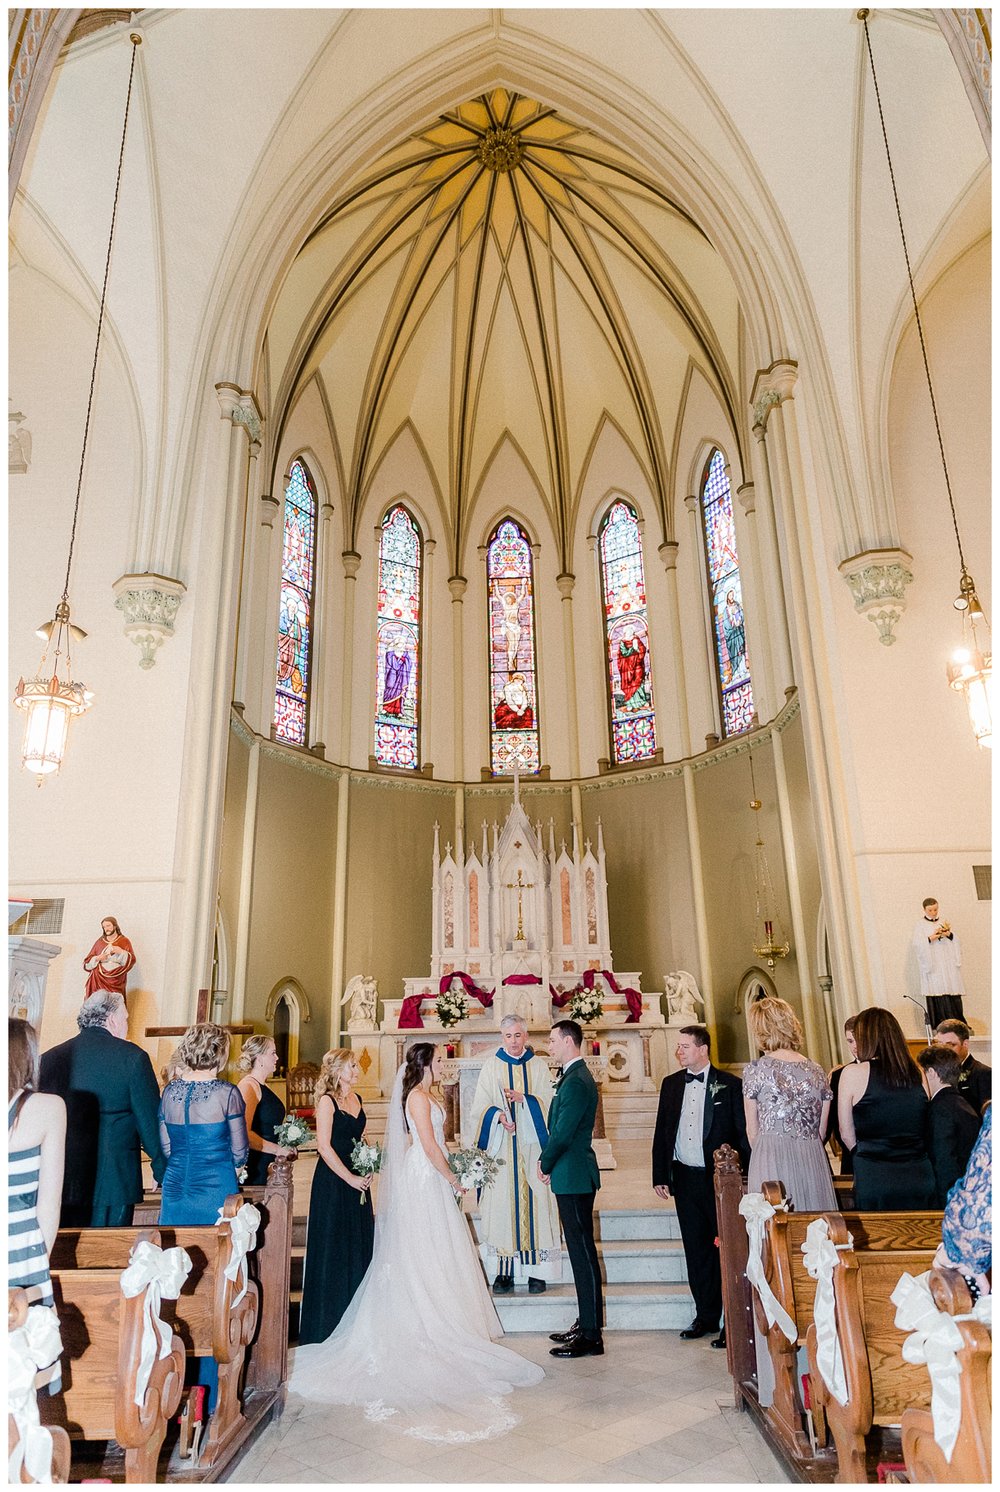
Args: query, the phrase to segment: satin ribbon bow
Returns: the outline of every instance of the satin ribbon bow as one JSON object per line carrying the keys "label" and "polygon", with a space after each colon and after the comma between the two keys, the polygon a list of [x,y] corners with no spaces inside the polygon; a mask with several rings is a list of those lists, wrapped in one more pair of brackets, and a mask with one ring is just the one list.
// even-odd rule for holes
{"label": "satin ribbon bow", "polygon": [[981,1297],[970,1314],[956,1317],[938,1309],[929,1287],[930,1272],[926,1272],[917,1277],[904,1272],[890,1298],[896,1307],[895,1326],[909,1333],[902,1346],[902,1356],[907,1362],[927,1365],[931,1383],[931,1410],[935,1440],[950,1463],[960,1427],[961,1415],[960,1377],[961,1365],[955,1355],[964,1345],[957,1321],[976,1320],[991,1328],[991,1295]]}
{"label": "satin ribbon bow", "polygon": [[840,1265],[839,1249],[853,1248],[853,1243],[837,1245],[830,1239],[828,1222],[820,1216],[809,1224],[801,1249],[806,1270],[817,1283],[814,1306],[814,1320],[817,1336],[817,1366],[826,1388],[841,1405],[848,1403],[848,1392],[842,1352],[837,1331],[833,1277],[834,1270]]}
{"label": "satin ribbon bow", "polygon": [[232,1257],[225,1271],[225,1277],[233,1282],[240,1276],[240,1287],[232,1302],[233,1308],[241,1301],[248,1288],[248,1267],[246,1261],[247,1254],[255,1248],[257,1231],[261,1222],[261,1213],[252,1203],[244,1203],[234,1217],[227,1219],[222,1215],[224,1209],[220,1208],[216,1226],[228,1221],[232,1240]]}
{"label": "satin ribbon bow", "polygon": [[[748,1193],[740,1200],[739,1211],[746,1224],[749,1242],[749,1249],[746,1270],[747,1279],[757,1291],[769,1328],[777,1324],[790,1342],[796,1342],[798,1337],[797,1326],[774,1295],[767,1281],[762,1260],[765,1223],[778,1211],[764,1197],[762,1193]],[[787,1204],[780,1210],[787,1211]]]}
{"label": "satin ribbon bow", "polygon": [[139,1408],[143,1405],[154,1361],[169,1356],[172,1345],[172,1329],[159,1317],[160,1300],[177,1298],[192,1267],[191,1260],[184,1248],[176,1247],[165,1250],[143,1239],[133,1248],[128,1266],[121,1276],[121,1288],[124,1296],[131,1299],[143,1293],[143,1329],[134,1400]]}
{"label": "satin ribbon bow", "polygon": [[52,1441],[51,1432],[40,1424],[35,1387],[36,1374],[56,1362],[62,1350],[58,1317],[53,1307],[29,1306],[25,1324],[8,1334],[8,1410],[17,1428],[18,1439],[8,1459],[9,1483],[20,1484],[22,1465],[33,1482],[51,1484]]}

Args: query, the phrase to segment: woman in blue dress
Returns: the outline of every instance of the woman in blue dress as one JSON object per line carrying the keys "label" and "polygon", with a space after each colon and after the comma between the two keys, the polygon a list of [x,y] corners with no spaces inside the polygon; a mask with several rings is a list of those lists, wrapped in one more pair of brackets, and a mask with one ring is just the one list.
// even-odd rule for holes
{"label": "woman in blue dress", "polygon": [[[224,1028],[210,1022],[189,1027],[174,1056],[180,1074],[165,1086],[161,1099],[159,1114],[160,1143],[167,1162],[162,1184],[160,1224],[178,1226],[215,1225],[226,1198],[239,1190],[237,1173],[246,1163],[249,1152],[244,1100],[236,1087],[218,1076],[228,1059],[230,1036]],[[214,1408],[218,1383],[215,1359],[199,1359],[198,1381],[209,1386],[209,1413]]]}

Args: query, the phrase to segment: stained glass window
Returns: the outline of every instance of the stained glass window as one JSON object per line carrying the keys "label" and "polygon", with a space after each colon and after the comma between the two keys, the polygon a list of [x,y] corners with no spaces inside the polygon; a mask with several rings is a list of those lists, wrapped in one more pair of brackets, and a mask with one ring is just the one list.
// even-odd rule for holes
{"label": "stained glass window", "polygon": [[487,548],[487,563],[490,659],[491,767],[494,774],[510,775],[516,762],[521,774],[537,773],[540,766],[540,753],[536,679],[531,547],[519,524],[508,518],[499,524]]}
{"label": "stained glass window", "polygon": [[420,607],[421,587],[421,537],[417,525],[404,506],[397,504],[387,513],[382,523],[379,547],[376,680],[375,757],[380,765],[408,769],[418,768]]}
{"label": "stained glass window", "polygon": [[754,704],[746,637],[739,562],[737,551],[731,488],[722,453],[716,448],[707,462],[702,485],[702,513],[705,537],[709,591],[716,651],[718,685],[720,690],[723,734],[727,737],[749,730],[753,722]]}
{"label": "stained glass window", "polygon": [[612,746],[615,764],[622,764],[651,756],[655,749],[655,721],[641,536],[635,511],[624,500],[616,500],[602,522],[599,537],[604,619],[611,712]]}
{"label": "stained glass window", "polygon": [[306,744],[312,644],[312,621],[315,573],[316,499],[313,484],[304,465],[297,459],[292,465],[285,495],[275,701],[274,732],[276,739],[302,745]]}

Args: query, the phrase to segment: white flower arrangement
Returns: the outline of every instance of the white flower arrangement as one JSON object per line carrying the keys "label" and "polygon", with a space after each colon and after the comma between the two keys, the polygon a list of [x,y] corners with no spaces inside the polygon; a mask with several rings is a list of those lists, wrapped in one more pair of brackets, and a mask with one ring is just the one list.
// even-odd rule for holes
{"label": "white flower arrangement", "polygon": [[469,1007],[468,1000],[464,992],[454,991],[449,989],[439,996],[436,1003],[436,1010],[439,1021],[443,1027],[449,1028],[458,1024],[467,1018],[469,1013]]}
{"label": "white flower arrangement", "polygon": [[469,1147],[450,1154],[448,1160],[450,1168],[464,1188],[482,1190],[487,1189],[495,1180],[504,1161],[477,1147]]}
{"label": "white flower arrangement", "polygon": [[274,1135],[277,1142],[284,1146],[292,1148],[297,1150],[311,1138],[312,1132],[308,1124],[303,1118],[293,1115],[287,1117],[275,1128]]}
{"label": "white flower arrangement", "polygon": [[[376,1142],[370,1142],[360,1139],[354,1142],[351,1154],[351,1165],[356,1174],[363,1176],[370,1176],[380,1173],[383,1152],[381,1146]],[[360,1194],[361,1205],[365,1205],[366,1194],[363,1190]]]}
{"label": "white flower arrangement", "polygon": [[572,1018],[584,1025],[588,1025],[600,1020],[603,1014],[603,1005],[599,993],[595,990],[589,990],[584,988],[577,991],[570,1002],[569,1011]]}

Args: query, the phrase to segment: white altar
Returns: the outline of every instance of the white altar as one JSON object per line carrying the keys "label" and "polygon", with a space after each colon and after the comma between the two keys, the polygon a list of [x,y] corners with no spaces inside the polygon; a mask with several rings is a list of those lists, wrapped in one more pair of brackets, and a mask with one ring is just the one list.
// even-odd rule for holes
{"label": "white altar", "polygon": [[[590,970],[603,1006],[601,1019],[586,1023],[585,1055],[600,1062],[604,1093],[657,1093],[661,1079],[675,1066],[660,994],[641,991],[640,972],[614,972],[609,931],[605,847],[599,822],[596,850],[588,839],[581,847],[575,830],[571,852],[564,842],[556,849],[551,821],[546,840],[540,823],[530,824],[514,781],[514,800],[502,829],[483,824],[481,846],[466,854],[461,833],[442,853],[435,825],[432,865],[432,943],[430,976],[405,978],[403,997],[384,1000],[382,1023],[351,1021],[346,1039],[358,1055],[363,1075],[362,1092],[387,1096],[407,1046],[418,1038],[445,1045],[463,1075],[499,1044],[499,1021],[508,1013],[522,1014],[529,1026],[529,1044],[544,1054],[550,1025],[570,1008],[554,1006],[551,996],[578,989]],[[493,998],[487,1009],[473,994],[468,994],[469,1016],[456,1026],[443,1027],[435,1009],[442,980],[451,979],[454,990],[461,990],[460,972]],[[639,1020],[632,1021],[625,992],[635,990],[641,1001]],[[609,974],[620,991],[614,992],[604,974]],[[459,1077],[463,1096],[469,1079]],[[411,1024],[417,1010],[423,1025]],[[401,1028],[401,1013],[410,1019]]]}

